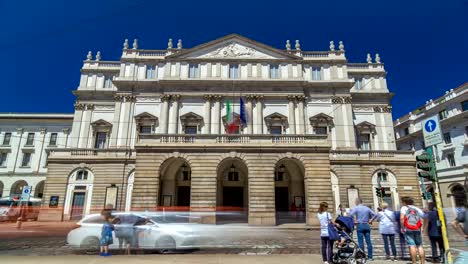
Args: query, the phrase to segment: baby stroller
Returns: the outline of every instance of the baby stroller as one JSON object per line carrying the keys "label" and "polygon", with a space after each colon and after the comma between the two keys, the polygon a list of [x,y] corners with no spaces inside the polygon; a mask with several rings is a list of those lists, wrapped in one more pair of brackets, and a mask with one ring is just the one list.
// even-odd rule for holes
{"label": "baby stroller", "polygon": [[334,223],[338,224],[337,228],[338,232],[343,239],[339,242],[343,242],[340,246],[336,245],[337,249],[333,256],[333,262],[338,264],[342,263],[359,264],[363,264],[367,263],[366,255],[363,251],[358,245],[352,238],[354,229],[354,219],[351,217],[343,216],[338,216]]}

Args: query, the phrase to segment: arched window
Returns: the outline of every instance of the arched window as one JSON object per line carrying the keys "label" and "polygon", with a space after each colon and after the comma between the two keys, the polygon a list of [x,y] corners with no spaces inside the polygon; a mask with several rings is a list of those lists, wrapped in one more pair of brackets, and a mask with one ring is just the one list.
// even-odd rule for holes
{"label": "arched window", "polygon": [[84,181],[88,180],[88,171],[84,170],[80,170],[76,172],[75,180],[78,181]]}
{"label": "arched window", "polygon": [[383,182],[387,182],[388,180],[388,174],[384,171],[379,171],[377,174],[378,181]]}

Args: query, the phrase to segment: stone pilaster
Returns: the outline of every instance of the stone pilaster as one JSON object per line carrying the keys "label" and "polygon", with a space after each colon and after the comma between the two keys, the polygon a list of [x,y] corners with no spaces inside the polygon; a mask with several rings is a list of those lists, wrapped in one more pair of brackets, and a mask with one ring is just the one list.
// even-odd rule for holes
{"label": "stone pilaster", "polygon": [[170,95],[161,95],[161,99],[162,105],[161,103],[161,108],[160,129],[160,133],[165,134],[169,133],[168,132],[168,127],[169,109],[169,105]]}
{"label": "stone pilaster", "polygon": [[221,104],[222,96],[213,96],[214,102],[214,110],[212,120],[212,134],[220,134],[221,132]]}
{"label": "stone pilaster", "polygon": [[256,120],[254,120],[254,124],[255,128],[254,129],[254,133],[259,134],[263,134],[263,96],[261,95],[257,95],[255,96],[256,106]]}
{"label": "stone pilaster", "polygon": [[77,101],[74,106],[75,106],[75,111],[73,119],[72,130],[70,138],[70,147],[74,147],[77,148],[79,143],[81,129],[82,123],[83,112],[86,106],[78,101]]}
{"label": "stone pilaster", "polygon": [[296,134],[295,107],[295,103],[296,99],[295,96],[287,96],[288,102],[288,108],[289,114],[288,119],[289,127],[289,134]]}
{"label": "stone pilaster", "polygon": [[173,95],[171,96],[172,104],[170,117],[169,124],[169,134],[177,134],[178,132],[179,105],[180,95]]}
{"label": "stone pilaster", "polygon": [[119,136],[119,132],[121,113],[121,108],[123,99],[123,95],[115,95],[114,97],[115,101],[114,116],[112,126],[113,124],[109,145],[111,147],[115,147],[118,145],[117,141]]}
{"label": "stone pilaster", "polygon": [[304,108],[305,96],[297,96],[296,98],[297,100],[298,116],[296,120],[297,126],[297,133],[300,134],[305,134],[306,128],[305,116],[304,112]]}
{"label": "stone pilaster", "polygon": [[247,95],[246,98],[246,106],[247,122],[246,133],[249,134],[253,134],[253,103],[254,97],[251,95]]}
{"label": "stone pilaster", "polygon": [[85,107],[82,120],[82,126],[81,124],[82,129],[80,135],[78,147],[81,148],[88,148],[88,146],[94,147],[91,142],[92,138],[92,129],[90,129],[92,117],[92,113],[94,109],[94,105],[92,104],[85,104]]}
{"label": "stone pilaster", "polygon": [[205,95],[204,97],[205,101],[204,110],[205,117],[204,118],[204,124],[202,132],[204,134],[210,134],[211,132],[211,101],[213,100],[213,96],[211,95]]}

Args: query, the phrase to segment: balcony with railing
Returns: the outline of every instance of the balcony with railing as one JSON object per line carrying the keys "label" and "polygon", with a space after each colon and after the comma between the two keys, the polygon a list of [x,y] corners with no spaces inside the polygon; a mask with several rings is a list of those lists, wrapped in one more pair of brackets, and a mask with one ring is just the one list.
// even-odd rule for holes
{"label": "balcony with railing", "polygon": [[406,161],[415,162],[415,156],[414,151],[390,150],[330,150],[330,160],[333,161],[369,161],[388,160],[390,159],[396,161]]}
{"label": "balcony with railing", "polygon": [[90,60],[86,60],[85,62],[84,60],[83,70],[86,71],[92,70],[103,71],[109,70],[114,71],[119,71],[122,64],[118,61],[104,61]]}
{"label": "balcony with railing", "polygon": [[355,73],[362,72],[385,72],[383,64],[379,63],[349,63],[348,62],[347,67],[348,72],[353,72],[351,73],[357,72]]}
{"label": "balcony with railing", "polygon": [[135,152],[128,148],[106,148],[102,149],[90,148],[51,148],[46,150],[48,156],[48,160],[58,159],[65,160],[71,159],[84,160],[112,159],[122,160],[123,159],[131,159],[135,158]]}
{"label": "balcony with railing", "polygon": [[168,134],[140,134],[138,138],[137,147],[150,146],[175,146],[179,147],[183,146],[194,147],[201,147],[205,146],[222,147],[251,147],[255,148],[260,146],[265,147],[321,147],[330,148],[329,144],[327,140],[327,135],[284,135],[240,134],[199,134],[195,135],[185,134],[174,135]]}

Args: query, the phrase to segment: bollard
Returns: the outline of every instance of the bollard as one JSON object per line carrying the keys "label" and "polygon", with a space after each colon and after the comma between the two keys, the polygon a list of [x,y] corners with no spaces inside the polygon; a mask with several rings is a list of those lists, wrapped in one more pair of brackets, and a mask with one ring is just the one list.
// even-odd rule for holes
{"label": "bollard", "polygon": [[16,226],[17,229],[21,229],[22,225],[22,217],[18,217],[17,219]]}

